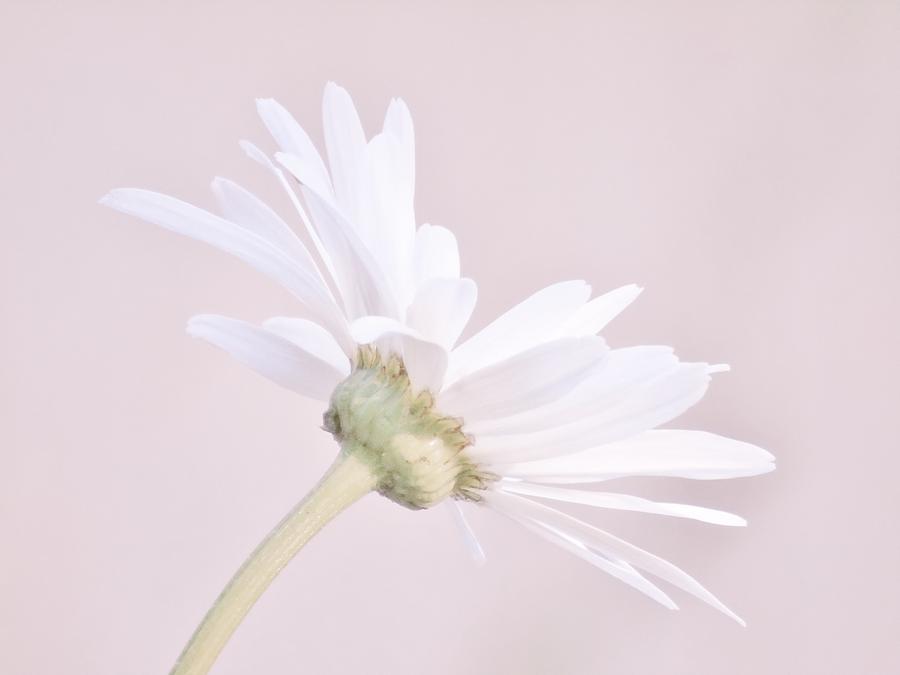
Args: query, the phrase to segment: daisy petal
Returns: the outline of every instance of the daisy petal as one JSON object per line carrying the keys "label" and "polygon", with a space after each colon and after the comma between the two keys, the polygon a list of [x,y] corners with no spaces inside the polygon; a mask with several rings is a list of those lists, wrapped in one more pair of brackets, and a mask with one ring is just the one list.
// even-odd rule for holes
{"label": "daisy petal", "polygon": [[395,317],[399,316],[396,300],[378,263],[348,221],[330,204],[313,191],[303,186],[302,190],[318,232],[337,267],[336,283],[342,295],[346,309],[351,318],[372,314]]}
{"label": "daisy petal", "polygon": [[387,110],[383,126],[383,135],[390,140],[390,144],[394,149],[392,153],[394,169],[393,173],[397,181],[402,187],[402,191],[412,197],[415,190],[415,138],[413,121],[408,107],[404,101],[398,98],[391,101]]}
{"label": "daisy petal", "polygon": [[598,334],[605,326],[634,301],[643,289],[636,285],[631,284],[611,291],[590,301],[577,310],[561,329],[561,334],[577,336]]}
{"label": "daisy petal", "polygon": [[288,111],[272,98],[267,99],[257,99],[257,110],[260,117],[282,152],[293,157],[295,161],[294,168],[300,171],[302,178],[294,171],[288,167],[300,181],[323,196],[333,200],[333,192],[330,178],[322,158],[307,134]]}
{"label": "daisy petal", "polygon": [[567,395],[544,406],[517,415],[481,420],[469,425],[468,430],[477,436],[519,434],[539,431],[577,421],[622,403],[654,380],[677,367],[678,361],[671,348],[662,346],[639,346],[611,350],[602,366],[594,371]]}
{"label": "daisy petal", "polygon": [[454,279],[460,277],[460,262],[457,241],[452,232],[444,227],[424,224],[416,232],[414,247],[414,281],[418,288],[431,278],[447,278]]}
{"label": "daisy petal", "polygon": [[210,185],[224,217],[228,220],[256,233],[291,256],[298,266],[315,271],[319,277],[323,286],[327,291],[327,286],[307,248],[288,225],[266,204],[262,200],[232,181],[217,176]]}
{"label": "daisy petal", "polygon": [[344,374],[329,363],[291,341],[281,336],[243,321],[222,316],[202,315],[191,318],[188,324],[188,333],[195,337],[200,337],[223,349],[240,362],[280,385],[310,398],[327,401],[338,382],[343,378]]}
{"label": "daisy petal", "polygon": [[669,609],[678,610],[677,606],[670,597],[639,573],[628,563],[592,550],[579,539],[566,532],[553,527],[544,522],[539,522],[525,516],[515,502],[508,503],[501,499],[493,499],[493,492],[488,502],[499,512],[546,540],[560,547],[648,596]]}
{"label": "daisy petal", "polygon": [[452,352],[447,382],[453,382],[488,365],[501,361],[537,345],[557,337],[560,325],[569,319],[587,300],[590,294],[590,286],[583,281],[569,281],[552,285],[537,292],[511,309],[463,343]]}
{"label": "daisy petal", "polygon": [[566,514],[528,499],[499,491],[491,493],[490,499],[495,505],[505,503],[500,509],[511,510],[532,521],[557,530],[580,541],[589,548],[605,555],[620,559],[660,578],[691,594],[719,610],[739,623],[745,625],[744,621],[729,609],[711,593],[692,577],[674,565],[652,554],[591,525]]}
{"label": "daisy petal", "polygon": [[420,286],[412,303],[407,310],[405,322],[428,339],[440,344],[449,350],[454,345],[469,319],[475,306],[477,297],[477,285],[469,278],[460,279],[434,278]]}
{"label": "daisy petal", "polygon": [[318,324],[301,318],[285,317],[273,317],[263,322],[263,328],[288,340],[322,360],[331,365],[345,377],[350,374],[350,363],[348,358],[331,334]]}
{"label": "daisy petal", "polygon": [[407,155],[412,152],[412,147],[402,147],[392,134],[382,133],[373,138],[367,146],[368,168],[371,178],[371,206],[375,232],[367,241],[373,253],[380,262],[401,304],[405,306],[411,301],[415,291],[412,275],[412,263],[416,230],[413,203],[414,197],[409,164],[412,160]]}
{"label": "daisy petal", "polygon": [[601,337],[590,336],[578,338],[563,338],[542,344],[496,364],[481,369],[457,381],[441,393],[439,401],[440,409],[452,415],[462,417],[468,421],[513,414],[538,407],[566,394],[600,365],[608,349]]}
{"label": "daisy petal", "polygon": [[565,454],[625,439],[663,424],[677,417],[703,397],[710,380],[706,364],[692,364],[682,363],[672,371],[657,378],[618,405],[590,416],[585,419],[527,434],[495,435],[482,434],[479,438],[479,446],[474,449],[483,460],[499,462],[518,462]]}
{"label": "daisy petal", "polygon": [[444,501],[452,517],[462,536],[468,550],[474,563],[480,566],[484,564],[486,560],[485,553],[464,513],[458,501],[451,499]]}
{"label": "daisy petal", "polygon": [[139,217],[175,232],[210,244],[241,259],[284,286],[302,301],[310,312],[326,326],[346,350],[352,350],[344,317],[317,271],[284,251],[278,245],[239,225],[175,198],[141,189],[119,189],[109,192],[100,203],[122,212]]}
{"label": "daisy petal", "polygon": [[775,469],[773,454],[754,445],[702,431],[665,429],[648,431],[629,439],[568,455],[535,461],[503,465],[502,475],[537,481],[543,483],[587,483],[627,476],[665,476],[705,480],[743,477],[763,474]]}
{"label": "daisy petal", "polygon": [[395,319],[379,316],[366,316],[358,319],[351,324],[350,331],[356,341],[361,344],[371,344],[387,338],[396,338],[400,342],[403,361],[412,386],[415,391],[427,390],[433,393],[440,391],[448,357],[447,351],[440,345],[427,339],[416,331]]}
{"label": "daisy petal", "polygon": [[301,219],[319,255],[332,279],[336,279],[336,272],[331,257],[321,241],[313,226],[311,221],[296,194],[285,176],[283,171],[274,164],[265,153],[249,141],[243,140],[238,144],[249,157],[269,170],[277,179],[288,196]]}
{"label": "daisy petal", "polygon": [[367,167],[367,143],[361,123],[353,102],[347,91],[330,81],[325,88],[323,103],[324,134],[335,197],[341,211],[363,233],[369,228],[363,227],[371,217],[366,208],[371,189],[368,184]]}
{"label": "daisy petal", "polygon": [[655,502],[631,495],[554,487],[519,481],[503,481],[502,490],[521,495],[611,509],[630,511],[692,519],[712,524],[731,526],[746,526],[746,520],[737,515],[719,510],[684,504]]}

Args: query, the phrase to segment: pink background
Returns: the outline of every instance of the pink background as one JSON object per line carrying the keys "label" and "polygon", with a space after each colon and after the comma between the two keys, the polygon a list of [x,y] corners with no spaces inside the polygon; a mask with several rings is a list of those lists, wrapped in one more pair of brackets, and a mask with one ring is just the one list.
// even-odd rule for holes
{"label": "pink background", "polygon": [[259,378],[182,330],[189,315],[207,310],[255,319],[296,309],[288,294],[223,254],[95,205],[111,186],[149,186],[211,207],[207,183],[217,173],[245,183],[287,214],[276,187],[236,146],[242,136],[272,147],[254,113],[253,96],[276,96],[319,138],[321,89],[328,78],[348,86],[372,131],[392,94],[407,99],[418,127],[418,218],[453,228],[460,239],[464,271],[480,283],[475,326],[552,280],[584,277],[599,291],[636,281],[648,290],[606,335],[612,344],[668,343],[688,359],[731,362],[735,372],[717,379],[708,398],[679,422],[757,442],[778,454],[779,472],[761,478],[717,483],[647,480],[622,485],[647,496],[727,508],[749,517],[746,531],[632,514],[584,512],[591,519],[693,572],[750,622],[746,630],[680,593],[681,613],[669,613],[610,578],[488,512],[472,518],[490,556],[485,568],[472,566],[444,510],[413,514],[375,496],[357,505],[310,545],[258,605],[225,652],[215,673],[719,674],[899,672],[900,550],[898,543],[898,246],[900,242],[900,5],[893,2],[508,2],[452,3],[390,2],[4,2],[0,10],[2,243],[0,427],[0,672],[5,674],[164,674],[203,612],[251,547],[324,470],[335,450],[319,426],[319,408]]}

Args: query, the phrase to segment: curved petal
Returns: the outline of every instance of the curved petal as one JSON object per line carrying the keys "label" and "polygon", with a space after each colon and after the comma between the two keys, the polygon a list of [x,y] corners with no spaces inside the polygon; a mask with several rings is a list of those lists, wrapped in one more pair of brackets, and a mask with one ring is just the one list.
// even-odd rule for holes
{"label": "curved petal", "polygon": [[574,336],[589,335],[597,335],[612,320],[633,302],[644,289],[634,284],[630,284],[611,291],[590,301],[577,310],[562,327],[561,334]]}
{"label": "curved petal", "polygon": [[312,270],[319,278],[324,289],[328,290],[326,283],[308,250],[296,234],[270,207],[257,197],[239,185],[225,178],[218,177],[213,180],[211,187],[224,217],[228,220],[256,233],[284,251],[300,266]]}
{"label": "curved petal", "polygon": [[371,190],[369,183],[366,138],[353,102],[347,91],[330,81],[326,86],[323,98],[323,118],[325,142],[336,202],[341,211],[365,240],[370,229],[371,212],[368,208]]}
{"label": "curved petal", "polygon": [[355,320],[350,327],[351,333],[358,343],[363,344],[375,343],[386,338],[397,338],[400,342],[403,361],[413,389],[417,391],[427,390],[433,393],[440,391],[447,364],[447,351],[440,345],[425,338],[416,331],[394,319],[380,316],[368,316]]}
{"label": "curved petal", "polygon": [[474,563],[479,566],[484,564],[486,560],[485,553],[472,528],[465,516],[460,505],[456,500],[449,499],[444,502],[447,506],[456,525],[471,556]]}
{"label": "curved petal", "polygon": [[288,340],[322,360],[331,365],[345,377],[350,374],[350,362],[347,356],[329,332],[319,325],[306,319],[289,317],[273,317],[263,322],[263,328]]}
{"label": "curved petal", "polygon": [[307,134],[291,114],[274,99],[256,99],[257,110],[260,117],[282,152],[295,158],[295,168],[301,167],[302,179],[298,176],[298,180],[308,185],[322,195],[333,199],[333,191],[330,177],[321,156]]}
{"label": "curved petal", "polygon": [[555,284],[540,290],[499,317],[486,327],[464,342],[452,352],[447,381],[451,383],[490,364],[496,363],[558,336],[561,325],[573,315],[587,300],[590,294],[590,286],[583,281],[570,281]]}
{"label": "curved petal", "polygon": [[439,397],[439,406],[442,411],[469,421],[519,413],[538,407],[566,394],[601,364],[607,349],[602,337],[591,336],[579,338],[563,338],[543,344],[491,366],[479,370],[449,386]]}
{"label": "curved petal", "polygon": [[303,302],[307,309],[327,327],[346,350],[353,350],[344,316],[318,272],[303,261],[288,254],[275,243],[237,224],[170,196],[139,189],[118,189],[110,192],[101,200],[102,204],[128,214],[136,216],[175,232],[213,245],[241,259],[284,286]]}
{"label": "curved petal", "polygon": [[773,455],[765,450],[754,445],[702,431],[665,429],[649,431],[629,439],[554,458],[508,464],[497,469],[502,475],[549,483],[588,483],[628,476],[665,476],[704,480],[744,477],[766,473],[775,469]]}
{"label": "curved petal", "polygon": [[336,265],[336,283],[344,300],[344,304],[351,319],[366,315],[377,315],[399,317],[397,300],[388,284],[381,267],[347,219],[317,193],[304,186],[302,190],[317,230]]}
{"label": "curved petal", "polygon": [[299,199],[285,176],[283,171],[274,164],[265,153],[249,141],[243,140],[238,143],[247,156],[267,169],[276,177],[301,219],[310,237],[332,280],[336,281],[337,277],[335,268],[330,256],[319,237]]}
{"label": "curved petal", "polygon": [[494,499],[493,495],[500,494],[495,491],[488,498],[488,502],[495,510],[528,529],[542,538],[560,547],[650,597],[669,609],[678,610],[677,606],[666,594],[640,574],[628,563],[615,557],[592,550],[580,539],[569,532],[558,529],[543,521],[537,521],[526,516],[527,510],[520,507],[516,501],[507,501],[503,499]]}
{"label": "curved petal", "polygon": [[625,562],[667,581],[719,610],[740,624],[745,625],[744,621],[728,608],[710,592],[692,577],[671,563],[591,525],[566,514],[528,499],[499,491],[491,491],[488,498],[491,503],[503,510],[511,511],[533,522],[558,531],[580,542],[589,549]]}
{"label": "curved petal", "polygon": [[448,350],[452,348],[471,316],[477,300],[477,285],[470,279],[460,279],[434,278],[420,286],[412,303],[407,309],[406,323],[428,339],[441,345]]}
{"label": "curved petal", "polygon": [[412,275],[415,236],[416,232],[414,210],[413,180],[410,175],[412,159],[406,155],[412,152],[412,147],[404,147],[391,133],[381,133],[372,139],[367,146],[368,168],[371,178],[371,207],[375,230],[367,241],[370,249],[380,262],[401,305],[406,306],[411,301],[415,291]]}
{"label": "curved petal", "polygon": [[705,393],[710,379],[707,364],[680,364],[672,371],[658,378],[618,405],[581,420],[527,434],[493,435],[482,434],[478,439],[478,444],[470,450],[475,457],[494,462],[520,462],[569,453],[600,445],[619,441],[656,427],[675,418],[701,399]]}
{"label": "curved petal", "polygon": [[546,486],[522,481],[507,481],[501,483],[499,489],[525,496],[543,498],[570,503],[612,509],[685,518],[713,524],[729,526],[746,526],[746,520],[734,514],[715,509],[685,504],[656,502],[631,495]]}
{"label": "curved petal", "polygon": [[584,419],[621,404],[654,380],[675,369],[679,362],[670,347],[660,346],[639,346],[611,350],[602,367],[595,370],[568,394],[544,406],[515,415],[481,420],[470,425],[468,430],[478,437],[529,433],[544,430]]}
{"label": "curved petal", "polygon": [[416,232],[413,257],[414,279],[417,288],[432,278],[447,278],[454,279],[460,277],[460,262],[457,242],[455,237],[451,231],[444,227],[427,224],[423,224]]}
{"label": "curved petal", "polygon": [[281,336],[243,321],[222,316],[200,315],[192,318],[188,324],[188,333],[195,337],[200,337],[223,349],[240,362],[280,385],[308,397],[320,400],[328,400],[334,388],[343,377],[343,373],[314,354]]}

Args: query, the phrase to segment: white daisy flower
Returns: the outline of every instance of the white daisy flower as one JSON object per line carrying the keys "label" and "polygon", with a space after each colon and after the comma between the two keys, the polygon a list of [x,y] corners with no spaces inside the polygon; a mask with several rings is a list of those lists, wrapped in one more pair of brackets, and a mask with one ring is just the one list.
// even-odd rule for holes
{"label": "white daisy flower", "polygon": [[[681,362],[667,346],[642,346],[610,349],[599,334],[642,290],[633,284],[591,299],[591,287],[583,281],[565,281],[536,292],[466,340],[458,342],[476,304],[476,282],[461,276],[456,238],[447,228],[426,224],[416,227],[414,208],[415,167],[413,125],[407,106],[397,98],[389,105],[382,130],[368,142],[349,94],[331,83],[325,89],[323,109],[327,164],[296,120],[273,99],[257,100],[258,113],[279,147],[273,159],[245,140],[241,147],[275,177],[290,198],[310,246],[272,209],[239,185],[219,177],[211,184],[222,214],[218,216],[169,196],[138,189],[116,189],[103,198],[103,204],[213,245],[241,259],[286,287],[297,297],[303,317],[274,317],[257,326],[238,319],[208,315],[191,318],[187,331],[212,343],[264,376],[304,396],[328,402],[324,425],[342,445],[339,461],[313,494],[279,526],[226,590],[217,607],[227,604],[227,593],[241,593],[242,611],[228,610],[225,620],[213,609],[173,673],[205,672],[232,630],[267,583],[323,522],[372,488],[411,509],[449,503],[476,556],[481,550],[458,505],[464,501],[491,508],[674,610],[676,604],[641,572],[664,580],[741,621],[710,592],[674,565],[545,503],[558,502],[673,516],[732,526],[746,524],[739,516],[707,508],[651,501],[634,496],[571,487],[631,476],[669,476],[704,480],[751,476],[773,470],[773,455],[755,446],[701,431],[659,429],[704,397],[711,375],[728,367]],[[295,537],[272,570],[253,567],[281,534]],[[266,580],[243,592],[241,579],[249,574]]]}

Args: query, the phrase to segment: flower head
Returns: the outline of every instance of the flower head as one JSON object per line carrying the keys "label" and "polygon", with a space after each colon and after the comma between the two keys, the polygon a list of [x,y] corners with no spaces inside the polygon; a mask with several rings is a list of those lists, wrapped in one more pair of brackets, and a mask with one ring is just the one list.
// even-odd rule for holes
{"label": "flower head", "polygon": [[232,318],[206,315],[190,319],[188,331],[222,348],[257,372],[296,392],[327,403],[323,424],[343,448],[369,466],[379,492],[410,509],[449,503],[476,549],[480,551],[458,506],[461,501],[489,507],[673,609],[673,601],[640,572],[645,571],[692,594],[741,621],[699,583],[668,562],[543,503],[550,501],[689,518],[724,525],[744,525],[738,516],[702,507],[655,502],[623,494],[571,488],[628,476],[668,476],[696,479],[720,479],[760,474],[774,469],[772,454],[752,445],[699,431],[659,429],[702,398],[713,374],[726,367],[680,362],[669,347],[645,346],[610,349],[599,334],[642,290],[632,284],[591,299],[591,288],[583,281],[564,281],[536,292],[466,340],[457,344],[476,304],[476,283],[461,276],[456,239],[447,228],[425,224],[417,227],[414,214],[414,132],[409,112],[402,100],[391,101],[381,131],[368,141],[348,93],[331,83],[324,95],[324,128],[328,165],[291,114],[271,99],[257,101],[259,114],[279,147],[273,160],[247,141],[240,145],[274,177],[290,198],[309,245],[273,210],[237,184],[217,177],[211,184],[223,215],[216,215],[168,196],[137,189],[114,190],[101,200],[107,205],[219,247],[281,283],[297,297],[303,317],[275,317],[258,326]]}

